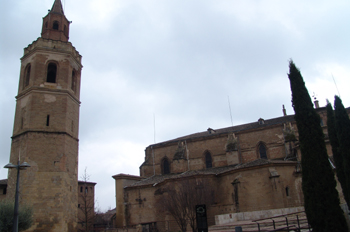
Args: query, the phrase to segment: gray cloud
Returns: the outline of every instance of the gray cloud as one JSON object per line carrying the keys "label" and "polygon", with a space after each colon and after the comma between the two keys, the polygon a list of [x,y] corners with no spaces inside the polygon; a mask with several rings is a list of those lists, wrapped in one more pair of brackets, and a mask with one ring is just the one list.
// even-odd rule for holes
{"label": "gray cloud", "polygon": [[[156,143],[211,128],[229,127],[231,123],[228,101],[229,95],[234,125],[254,121],[261,117],[266,119],[281,116],[284,103],[289,114],[293,113],[290,101],[291,96],[288,78],[288,60],[292,58],[300,69],[310,92],[316,91],[322,106],[326,97],[332,99],[336,92],[331,74],[335,77],[345,105],[350,106],[348,90],[350,70],[349,64],[349,2],[344,0],[330,2],[308,1],[214,1],[151,1],[76,0],[66,1],[65,14],[73,22],[70,28],[70,40],[83,56],[83,63],[81,100],[79,173],[87,167],[93,181],[97,182],[96,189],[100,208],[115,207],[113,175],[119,173],[138,174],[138,168],[144,160],[144,148],[154,142],[154,115]],[[17,89],[20,64],[23,49],[40,35],[42,19],[52,4],[53,0],[37,1],[23,0],[1,3],[0,65],[1,128],[0,137],[1,152],[0,167],[8,162]],[[0,168],[0,178],[6,178],[6,171]]]}

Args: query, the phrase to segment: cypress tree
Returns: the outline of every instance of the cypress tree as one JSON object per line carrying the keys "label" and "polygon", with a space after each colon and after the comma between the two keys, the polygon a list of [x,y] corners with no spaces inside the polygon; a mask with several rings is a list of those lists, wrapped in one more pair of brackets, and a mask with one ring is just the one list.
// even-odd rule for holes
{"label": "cypress tree", "polygon": [[336,167],[336,173],[339,181],[341,185],[345,200],[349,206],[349,190],[346,179],[344,167],[344,160],[340,152],[339,147],[339,143],[336,129],[334,111],[333,111],[331,103],[328,102],[327,107],[327,126],[328,134],[330,142],[332,149],[333,157]]}
{"label": "cypress tree", "polygon": [[293,62],[294,61],[290,61],[288,78],[289,77],[292,94],[292,102],[295,113],[295,118],[298,129],[300,146],[302,157],[301,161],[302,167],[302,187],[304,195],[304,205],[308,221],[314,232],[327,232],[331,231],[344,232],[348,230],[345,218],[342,210],[339,205],[340,203],[333,171],[330,165],[324,140],[324,135],[320,123],[320,117],[315,111],[310,97],[300,72]]}
{"label": "cypress tree", "polygon": [[335,126],[339,143],[339,152],[341,156],[343,163],[343,167],[346,183],[345,182],[346,188],[346,192],[344,192],[343,183],[341,183],[342,185],[344,196],[347,202],[347,203],[349,207],[349,202],[350,194],[348,190],[350,189],[350,120],[346,110],[345,109],[340,98],[337,96],[335,96],[334,109],[335,107],[335,120],[336,126]]}

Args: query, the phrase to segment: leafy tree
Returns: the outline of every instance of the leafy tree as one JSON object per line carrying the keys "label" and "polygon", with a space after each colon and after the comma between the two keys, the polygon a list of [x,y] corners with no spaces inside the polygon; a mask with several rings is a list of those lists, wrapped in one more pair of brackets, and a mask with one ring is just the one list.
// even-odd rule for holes
{"label": "leafy tree", "polygon": [[340,152],[339,147],[339,143],[336,129],[334,111],[333,111],[331,103],[328,102],[327,107],[327,127],[329,139],[332,147],[332,151],[334,160],[336,167],[336,173],[339,181],[341,185],[345,200],[349,206],[349,190],[346,179],[344,167],[344,160],[341,153]]}
{"label": "leafy tree", "polygon": [[328,231],[338,231],[336,232],[348,231],[346,221],[342,210],[340,204],[338,193],[336,189],[336,183],[333,171],[330,165],[324,140],[324,135],[320,123],[320,117],[313,108],[313,105],[302,76],[299,70],[291,60],[289,66],[289,77],[292,94],[292,102],[295,113],[295,118],[298,129],[300,145],[300,149],[302,154],[302,187],[304,195],[304,201],[305,211],[310,225],[314,232]]}
{"label": "leafy tree", "polygon": [[[350,205],[350,195],[349,191],[350,187],[350,144],[350,120],[346,110],[345,109],[340,98],[337,96],[335,96],[335,101],[334,105],[335,111],[335,119],[337,136],[339,143],[339,151],[342,163],[342,167],[344,174],[344,179],[342,179],[341,183],[345,199],[349,207]],[[344,191],[345,187],[345,193]],[[338,165],[337,168],[338,170]]]}
{"label": "leafy tree", "polygon": [[[11,232],[13,229],[14,206],[13,202],[6,200],[2,200],[4,201],[0,201],[0,231],[3,232]],[[31,207],[23,205],[19,207],[18,214],[19,219],[18,226],[19,231],[22,231],[27,229],[30,228],[33,222],[32,215],[33,215],[33,211]]]}

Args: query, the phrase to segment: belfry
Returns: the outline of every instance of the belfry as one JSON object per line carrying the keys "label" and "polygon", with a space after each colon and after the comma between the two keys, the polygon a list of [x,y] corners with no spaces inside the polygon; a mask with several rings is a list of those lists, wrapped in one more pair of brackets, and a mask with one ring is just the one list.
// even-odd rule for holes
{"label": "belfry", "polygon": [[[52,8],[43,19],[41,37],[24,49],[24,54],[21,60],[21,65],[13,132],[10,159],[10,163],[25,162],[29,163],[31,167],[21,173],[20,186],[20,204],[26,204],[33,207],[34,219],[33,225],[28,231],[54,231],[58,232],[75,231],[77,219],[77,213],[78,197],[77,193],[78,185],[77,177],[78,173],[78,146],[81,71],[82,67],[81,61],[82,57],[69,41],[69,31],[70,23],[64,14],[61,1],[55,0]],[[16,182],[16,170],[9,170],[8,181],[8,197],[14,197]]]}

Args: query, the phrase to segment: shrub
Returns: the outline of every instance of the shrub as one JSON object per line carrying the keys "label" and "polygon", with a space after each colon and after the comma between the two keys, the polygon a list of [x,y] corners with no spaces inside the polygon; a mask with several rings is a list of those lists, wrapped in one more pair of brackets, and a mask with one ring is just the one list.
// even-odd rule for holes
{"label": "shrub", "polygon": [[[0,201],[0,231],[3,232],[11,232],[13,228],[14,210],[14,203],[8,200],[3,200],[5,201]],[[18,214],[19,219],[18,226],[19,231],[22,231],[27,229],[31,227],[33,220],[32,218],[33,212],[32,208],[28,206],[24,205],[20,205],[19,207]]]}

